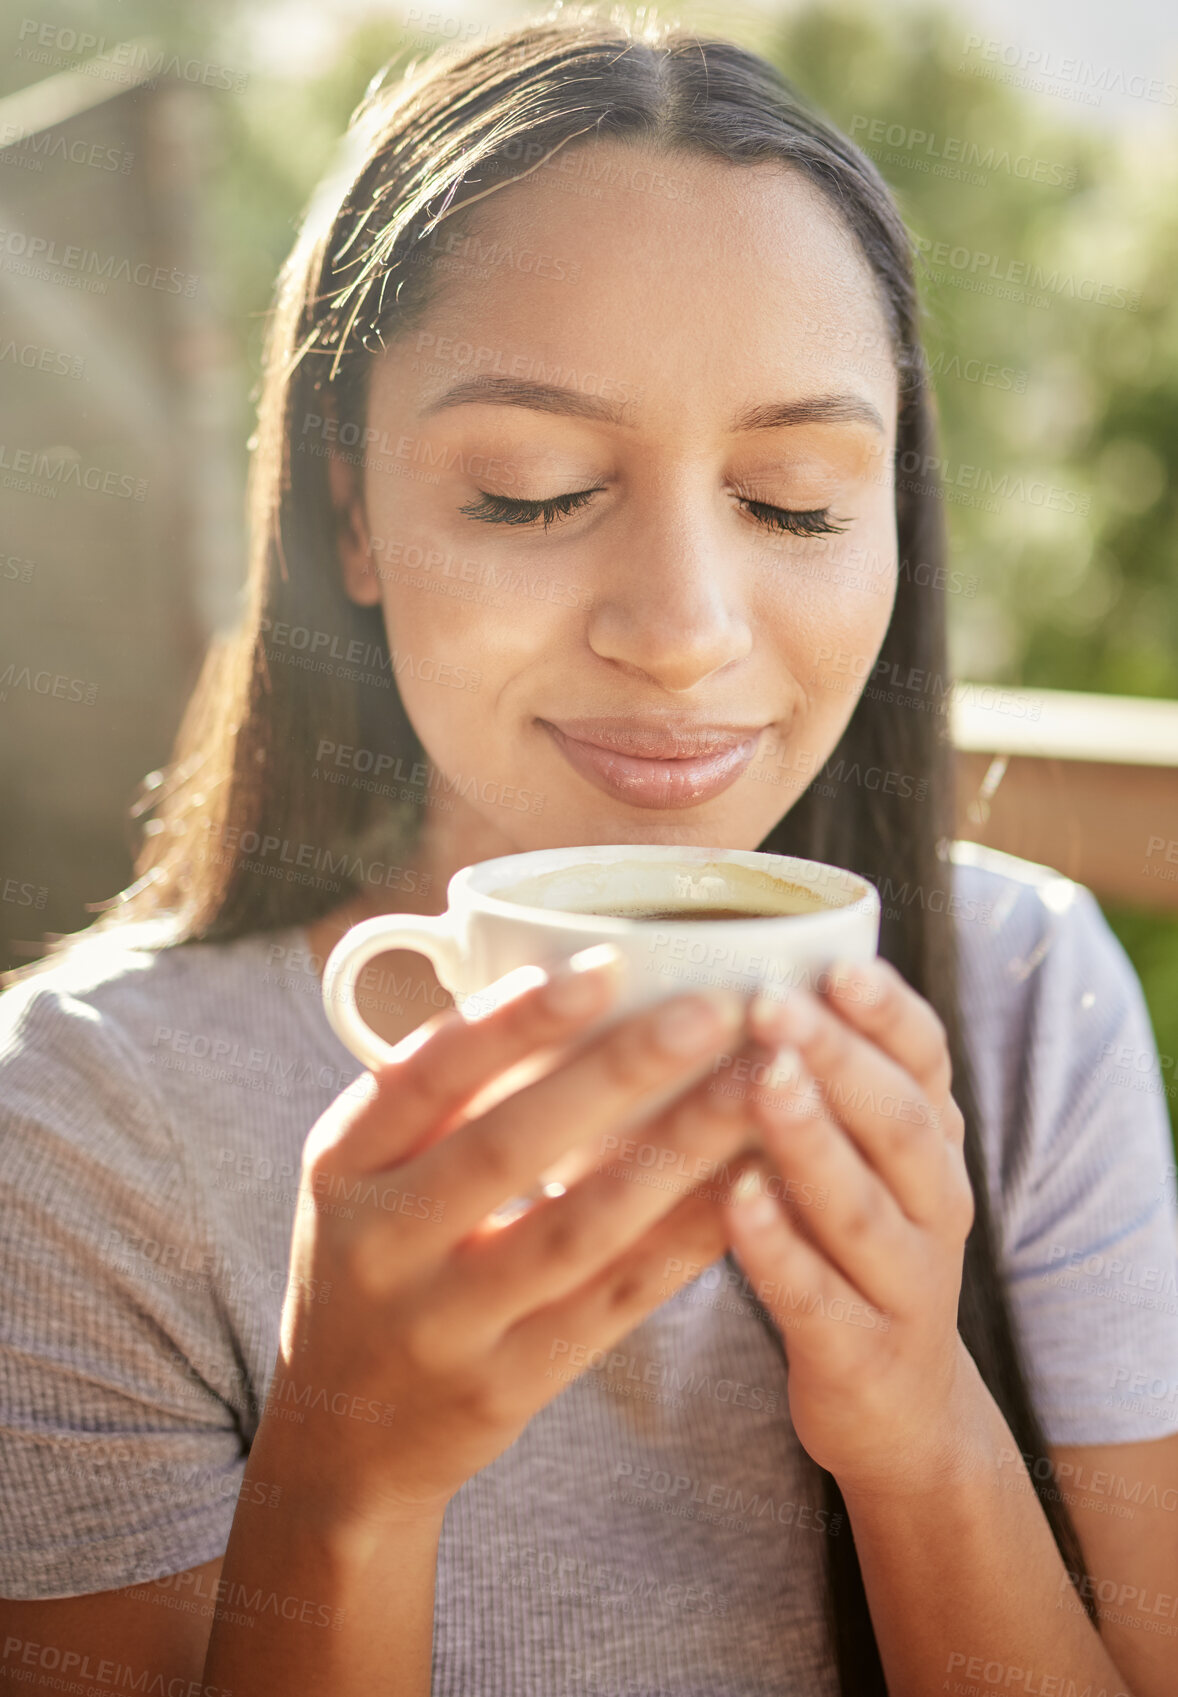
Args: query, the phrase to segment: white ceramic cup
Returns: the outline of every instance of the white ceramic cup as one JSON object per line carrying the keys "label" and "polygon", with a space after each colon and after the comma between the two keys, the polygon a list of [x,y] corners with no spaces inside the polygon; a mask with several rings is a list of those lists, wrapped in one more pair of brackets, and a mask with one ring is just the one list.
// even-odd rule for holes
{"label": "white ceramic cup", "polygon": [[[607,1012],[586,1026],[556,1056],[562,1060],[615,1021],[646,1005],[694,989],[723,985],[783,998],[794,984],[808,984],[834,960],[867,961],[877,952],[881,901],[874,887],[862,876],[818,862],[757,852],[690,847],[617,844],[541,850],[500,857],[466,867],[449,880],[447,909],[440,917],[387,913],[351,927],[329,955],[323,975],[323,998],[330,1025],[347,1048],[370,1068],[387,1062],[396,1051],[365,1024],[355,1003],[358,976],[373,958],[390,949],[415,949],[429,957],[442,984],[467,1015],[481,1015],[520,989],[519,970],[550,969],[592,944],[610,942],[621,954],[618,989]],[[716,920],[639,920],[584,911],[595,906],[655,910],[695,902],[708,906],[766,908],[786,899],[812,911]],[[595,1155],[576,1148],[543,1175],[528,1196],[509,1199],[491,1217],[506,1224],[545,1195],[557,1194],[592,1170]],[[652,1094],[614,1124],[599,1153],[604,1159],[633,1123],[649,1119],[712,1070],[736,1057],[709,1058]],[[505,1074],[506,1087],[480,1093],[480,1111],[553,1065],[551,1055],[536,1068],[521,1064]]]}
{"label": "white ceramic cup", "polygon": [[[669,845],[610,844],[539,850],[490,859],[462,869],[449,881],[447,910],[439,916],[384,914],[359,923],[344,935],[326,961],[322,986],[327,1018],[340,1040],[368,1067],[387,1063],[395,1051],[362,1020],[355,1001],[357,978],[368,962],[385,951],[410,948],[426,955],[458,1007],[485,1013],[512,988],[484,994],[493,983],[523,965],[549,969],[594,943],[611,942],[623,955],[619,988],[608,1012],[578,1034],[581,1043],[615,1020],[643,1006],[692,989],[720,985],[784,996],[792,984],[807,984],[833,960],[865,961],[877,952],[880,914],[879,894],[863,876],[819,862],[758,852]],[[756,910],[786,900],[812,911],[716,920],[639,920],[583,911],[595,907],[660,909],[693,903]]]}

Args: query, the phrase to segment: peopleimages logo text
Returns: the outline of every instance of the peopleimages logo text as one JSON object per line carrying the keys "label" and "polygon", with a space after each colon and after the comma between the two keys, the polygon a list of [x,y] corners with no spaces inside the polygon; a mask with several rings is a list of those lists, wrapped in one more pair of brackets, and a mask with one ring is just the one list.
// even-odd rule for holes
{"label": "peopleimages logo text", "polygon": [[986,144],[951,135],[939,136],[934,132],[857,113],[852,117],[848,133],[854,138],[862,138],[917,157],[922,156],[939,163],[954,164],[988,173],[996,171],[1022,179],[1055,186],[1069,186],[1075,181],[1076,171],[1062,162],[1046,160],[1026,154],[1012,154],[1007,148],[990,143]]}
{"label": "peopleimages logo text", "polygon": [[[1110,64],[1098,64],[1081,57],[1059,54],[1053,50],[969,34],[965,39],[963,52],[967,58],[975,55],[984,62],[1036,79],[1070,85],[1092,97],[1097,105],[1102,94],[1122,95],[1171,106],[1178,104],[1178,85]],[[983,68],[975,65],[969,68],[977,71]]]}
{"label": "peopleimages logo text", "polygon": [[129,259],[84,248],[75,244],[59,245],[56,240],[32,235],[20,230],[0,230],[0,251],[12,258],[97,277],[105,281],[125,281],[141,287],[149,287],[191,298],[195,295],[199,279],[196,275],[183,273],[176,269],[143,262],[133,264]]}
{"label": "peopleimages logo text", "polygon": [[1080,277],[1056,267],[1048,269],[1034,261],[1010,259],[982,250],[976,250],[923,236],[914,236],[916,249],[934,266],[943,266],[971,277],[1024,287],[1031,291],[1138,311],[1141,297],[1138,292],[1089,277]]}
{"label": "peopleimages logo text", "polygon": [[249,82],[247,74],[234,68],[191,57],[183,58],[178,54],[146,42],[107,38],[65,25],[59,25],[25,17],[20,24],[14,57],[38,63],[50,62],[50,55],[57,55],[59,64],[65,56],[93,56],[88,66],[78,66],[77,70],[92,74],[95,60],[105,62],[97,67],[110,73],[124,68],[142,81],[150,77],[149,87],[166,77],[225,91],[242,93]]}

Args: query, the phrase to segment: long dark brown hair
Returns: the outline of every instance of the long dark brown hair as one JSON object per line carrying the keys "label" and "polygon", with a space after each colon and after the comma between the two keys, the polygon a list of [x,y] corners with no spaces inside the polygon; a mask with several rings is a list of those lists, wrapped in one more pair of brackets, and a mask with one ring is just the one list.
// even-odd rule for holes
{"label": "long dark brown hair", "polygon": [[[279,281],[268,334],[250,481],[251,553],[246,610],[238,628],[212,646],[165,771],[147,780],[135,809],[147,827],[133,882],[81,936],[135,920],[157,919],[159,947],[308,923],[360,889],[367,852],[378,846],[388,863],[409,853],[424,813],[423,799],[317,780],[307,753],[320,740],[403,755],[407,769],[425,758],[397,692],[381,611],[349,600],[335,565],[339,545],[326,468],[329,416],[337,444],[362,443],[372,356],[415,325],[446,279],[432,259],[444,224],[451,253],[474,201],[546,164],[583,137],[620,140],[673,173],[675,154],[746,164],[774,162],[808,177],[853,233],[875,277],[891,340],[884,353],[899,374],[896,515],[900,567],[893,613],[876,667],[892,678],[921,680],[912,696],[864,688],[838,748],[759,847],[859,870],[885,891],[880,950],[939,1014],[947,1028],[977,1213],[965,1252],[959,1330],[1025,1458],[1048,1454],[1032,1401],[996,1256],[975,1094],[959,1018],[948,848],[954,833],[953,759],[947,730],[946,548],[940,487],[924,470],[936,455],[936,410],[926,382],[911,239],[875,165],[807,104],[771,63],[737,44],[664,25],[637,29],[587,7],[503,30],[469,50],[442,49],[406,74],[377,77],[350,123],[336,170],[319,190]],[[827,1509],[842,1516],[842,1535],[828,1539],[830,1620],[844,1697],[886,1693],[851,1529],[835,1477],[823,1473]],[[1083,1573],[1078,1541],[1065,1507],[1034,1466],[1030,1476],[1068,1572]],[[359,659],[372,681],[358,687],[352,667],[309,663],[322,650]]]}

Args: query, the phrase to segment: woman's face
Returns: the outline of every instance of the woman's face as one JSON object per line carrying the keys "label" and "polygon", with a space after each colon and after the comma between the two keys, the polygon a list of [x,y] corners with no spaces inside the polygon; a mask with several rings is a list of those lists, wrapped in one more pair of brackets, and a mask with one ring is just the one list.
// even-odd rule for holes
{"label": "woman's face", "polygon": [[448,866],[529,849],[613,841],[757,848],[837,745],[889,624],[898,567],[892,469],[897,389],[872,273],[826,201],[803,178],[780,167],[651,155],[608,141],[568,152],[481,203],[472,235],[456,241],[442,222],[428,251],[438,287],[432,310],[373,367],[362,483],[344,458],[331,461],[332,492],[350,520],[341,558],[351,598],[383,607],[400,695],[432,766],[425,840]]}

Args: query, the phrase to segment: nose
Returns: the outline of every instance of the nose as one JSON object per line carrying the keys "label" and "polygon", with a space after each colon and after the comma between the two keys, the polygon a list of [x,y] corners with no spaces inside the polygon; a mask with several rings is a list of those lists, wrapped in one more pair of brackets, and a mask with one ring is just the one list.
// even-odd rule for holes
{"label": "nose", "polygon": [[746,602],[741,558],[718,537],[719,509],[707,513],[699,499],[688,501],[680,487],[646,503],[644,513],[608,538],[614,563],[598,577],[588,619],[588,643],[595,653],[629,673],[650,679],[669,692],[687,692],[724,667],[750,653],[754,634]]}

